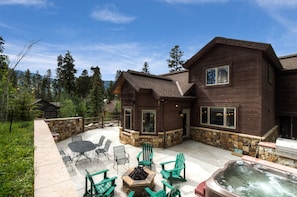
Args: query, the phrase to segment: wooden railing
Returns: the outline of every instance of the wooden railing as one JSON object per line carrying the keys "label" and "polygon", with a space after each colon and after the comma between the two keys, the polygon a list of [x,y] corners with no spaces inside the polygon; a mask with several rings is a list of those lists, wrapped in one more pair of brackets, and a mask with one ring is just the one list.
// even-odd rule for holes
{"label": "wooden railing", "polygon": [[116,114],[108,114],[104,116],[92,117],[90,117],[84,118],[84,125],[87,126],[91,124],[96,124],[100,127],[102,128],[106,126],[120,126],[120,115]]}

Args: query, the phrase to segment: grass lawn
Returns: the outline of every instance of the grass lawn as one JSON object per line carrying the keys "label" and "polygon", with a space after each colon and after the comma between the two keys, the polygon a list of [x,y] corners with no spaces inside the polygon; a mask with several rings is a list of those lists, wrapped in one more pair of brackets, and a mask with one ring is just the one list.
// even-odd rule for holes
{"label": "grass lawn", "polygon": [[33,121],[29,122],[23,122],[13,123],[11,131],[10,133],[10,124],[5,122],[0,122],[0,184],[0,196],[6,197],[15,196],[34,196],[34,156]]}

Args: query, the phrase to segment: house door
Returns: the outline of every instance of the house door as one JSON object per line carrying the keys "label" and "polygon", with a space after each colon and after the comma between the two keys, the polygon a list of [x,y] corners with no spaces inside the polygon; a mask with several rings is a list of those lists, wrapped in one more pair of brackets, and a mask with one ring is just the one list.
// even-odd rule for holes
{"label": "house door", "polygon": [[190,109],[184,109],[182,110],[183,118],[183,138],[189,138],[190,136]]}

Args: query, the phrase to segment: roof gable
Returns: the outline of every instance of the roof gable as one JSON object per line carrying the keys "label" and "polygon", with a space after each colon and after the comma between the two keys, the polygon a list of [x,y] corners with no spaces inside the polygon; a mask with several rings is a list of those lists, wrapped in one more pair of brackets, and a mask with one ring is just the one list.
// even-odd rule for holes
{"label": "roof gable", "polygon": [[[170,98],[168,97],[175,98],[184,98],[184,94],[186,91],[186,86],[184,83],[180,84],[179,82],[175,81],[169,77],[148,74],[141,72],[134,71],[128,70],[127,72],[123,72],[115,84],[114,94],[121,94],[121,87],[124,83],[125,81],[129,83],[137,92],[148,90],[152,91],[152,94],[157,98],[166,98],[164,97]],[[190,86],[189,84],[188,87]]]}
{"label": "roof gable", "polygon": [[283,69],[271,45],[266,43],[255,42],[240,40],[226,38],[220,37],[216,37],[212,40],[193,56],[184,64],[184,67],[188,69],[189,68],[198,60],[208,53],[209,51],[218,45],[227,45],[231,46],[247,48],[255,50],[260,50],[268,59],[273,65],[279,69]]}
{"label": "roof gable", "polygon": [[281,63],[285,70],[292,70],[297,69],[297,54],[293,54],[291,55],[290,55],[279,57],[279,59]]}

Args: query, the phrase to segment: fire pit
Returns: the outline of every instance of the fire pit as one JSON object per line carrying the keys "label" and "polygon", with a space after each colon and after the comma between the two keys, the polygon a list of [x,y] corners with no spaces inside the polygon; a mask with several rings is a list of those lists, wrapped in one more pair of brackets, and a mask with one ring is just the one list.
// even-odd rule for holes
{"label": "fire pit", "polygon": [[145,187],[149,187],[153,190],[155,185],[154,184],[154,178],[156,174],[152,171],[144,167],[141,167],[137,166],[139,167],[129,169],[128,171],[124,173],[122,177],[123,183],[123,189],[127,194],[131,191],[135,191],[135,197],[140,196],[138,197],[145,196],[146,196],[146,193],[144,189]]}

